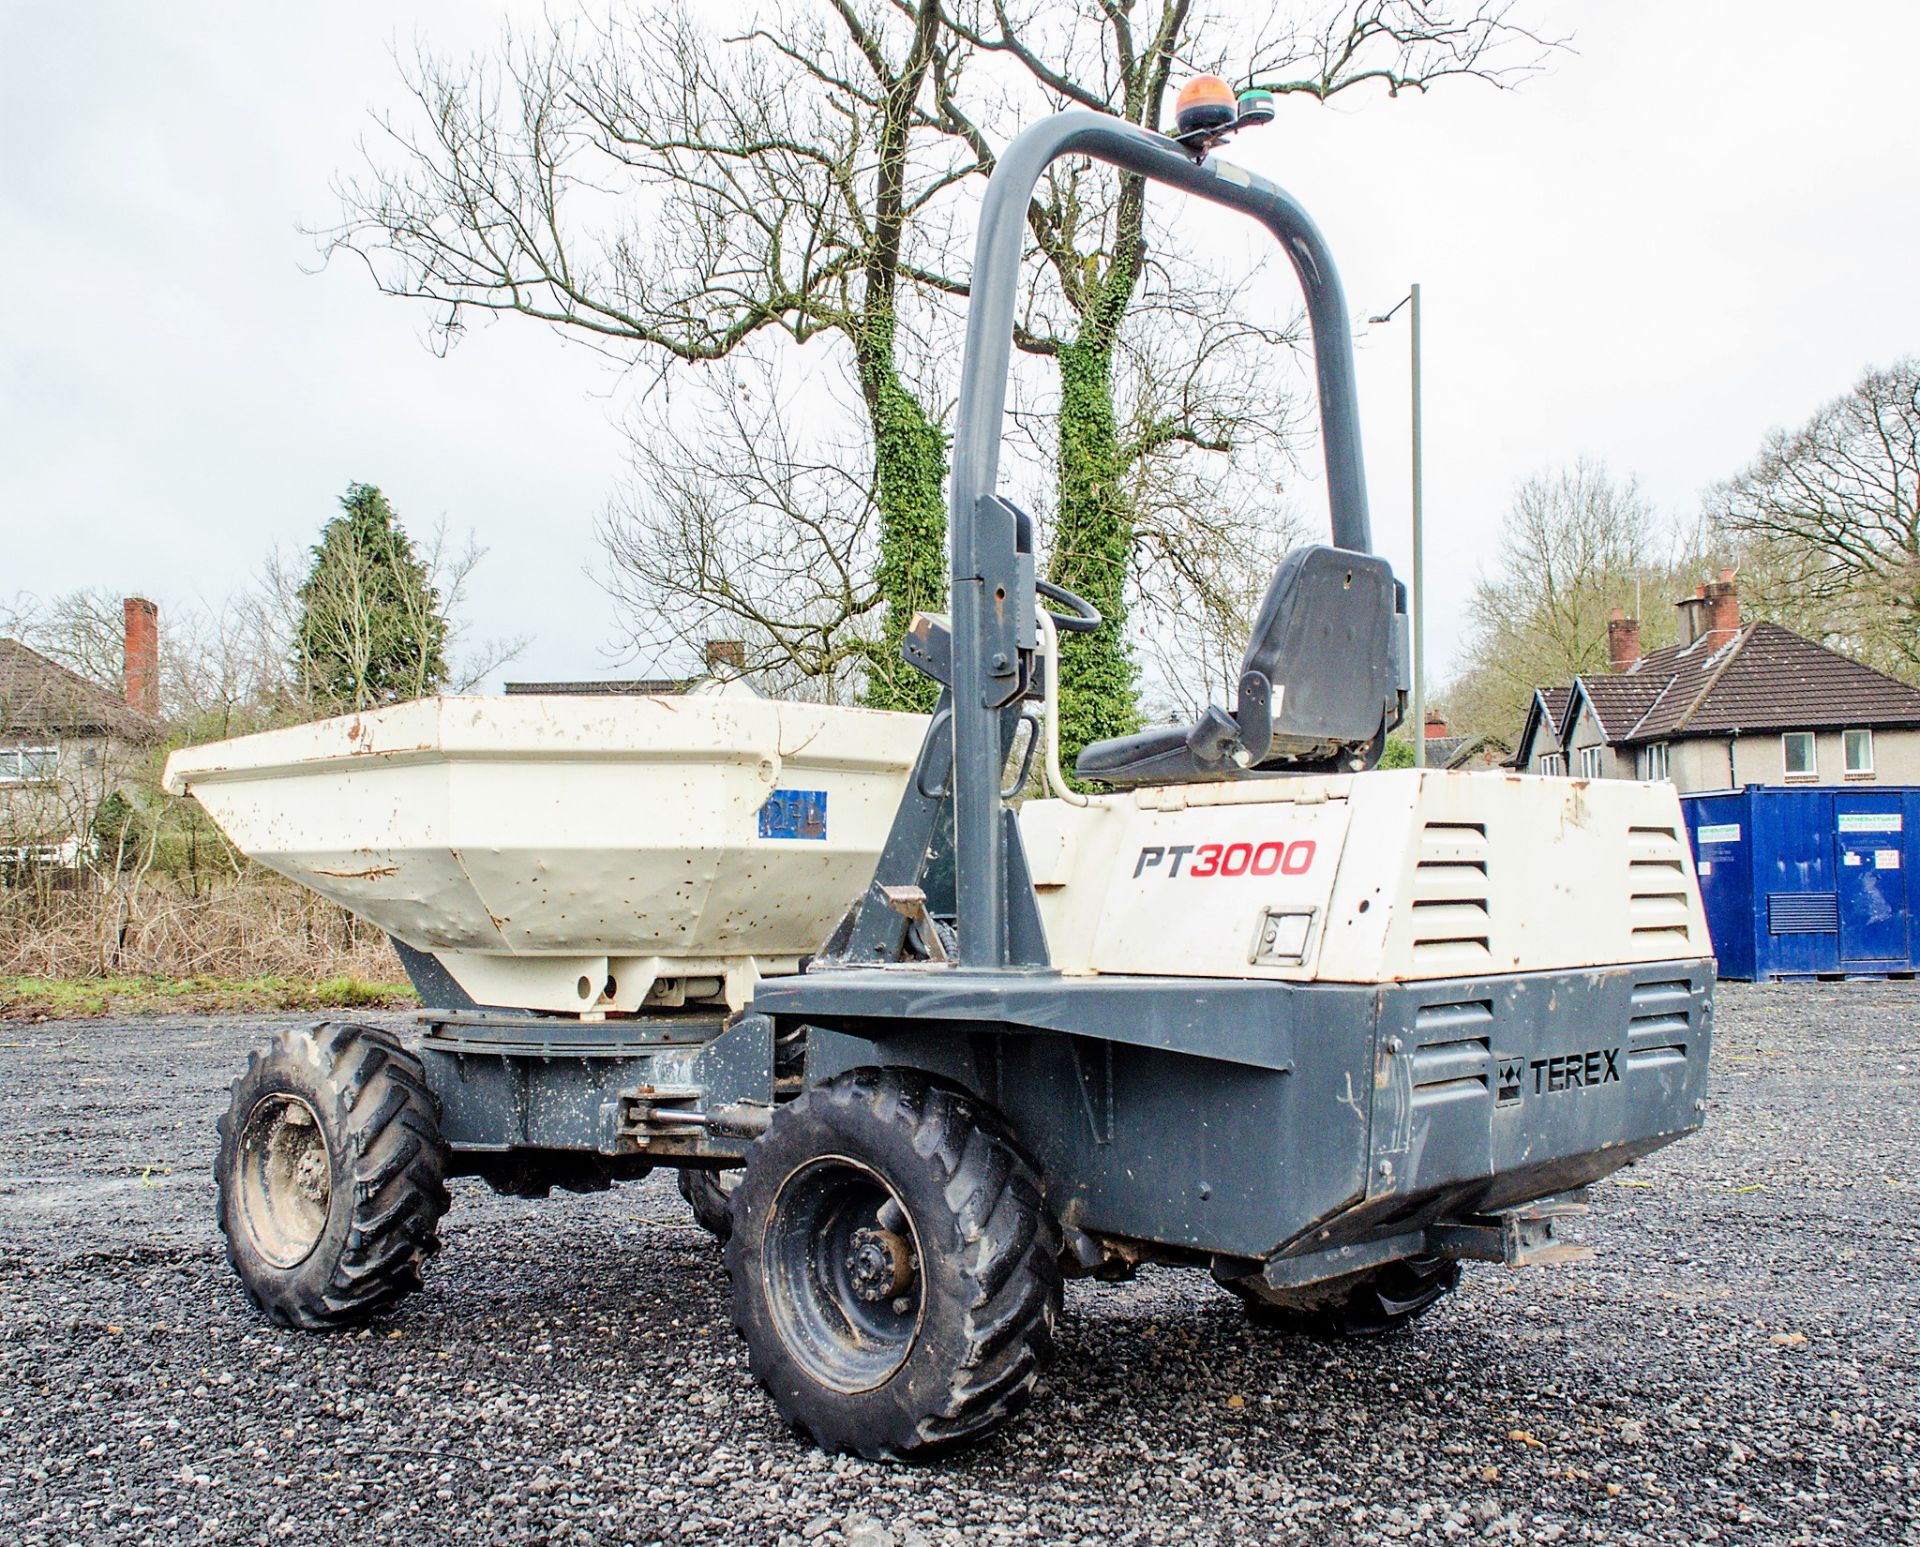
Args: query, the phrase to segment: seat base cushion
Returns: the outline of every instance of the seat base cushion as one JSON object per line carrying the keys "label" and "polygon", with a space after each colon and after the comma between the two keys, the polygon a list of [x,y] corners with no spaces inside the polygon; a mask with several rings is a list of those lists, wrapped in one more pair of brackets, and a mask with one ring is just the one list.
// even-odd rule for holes
{"label": "seat base cushion", "polygon": [[1220,708],[1212,705],[1193,727],[1166,726],[1087,744],[1075,761],[1076,776],[1117,788],[1141,785],[1226,781],[1250,776],[1251,772],[1240,760],[1244,753],[1235,721]]}

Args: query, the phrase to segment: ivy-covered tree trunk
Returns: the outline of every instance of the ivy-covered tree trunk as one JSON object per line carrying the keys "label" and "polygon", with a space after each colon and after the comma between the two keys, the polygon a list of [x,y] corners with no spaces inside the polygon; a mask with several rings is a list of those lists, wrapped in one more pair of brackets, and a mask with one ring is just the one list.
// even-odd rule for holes
{"label": "ivy-covered tree trunk", "polygon": [[1126,590],[1133,540],[1133,525],[1113,392],[1113,337],[1103,320],[1090,320],[1057,354],[1061,396],[1057,460],[1057,509],[1049,573],[1054,582],[1090,601],[1102,615],[1101,627],[1092,633],[1063,635],[1061,643],[1060,732],[1063,759],[1069,764],[1086,743],[1138,730],[1137,671],[1126,638]]}
{"label": "ivy-covered tree trunk", "polygon": [[942,495],[946,456],[946,435],[902,381],[895,356],[898,312],[896,301],[907,218],[908,147],[918,98],[941,33],[940,0],[916,0],[913,38],[902,68],[888,79],[876,164],[872,238],[863,268],[860,312],[852,335],[860,382],[874,438],[876,500],[881,514],[876,582],[885,612],[880,637],[870,657],[865,703],[880,708],[930,711],[938,694],[934,683],[900,659],[900,643],[915,611],[939,609],[946,595],[945,513]]}
{"label": "ivy-covered tree trunk", "polygon": [[947,592],[946,515],[943,492],[948,437],[900,378],[892,357],[893,321],[890,312],[871,319],[862,331],[858,365],[861,387],[874,438],[875,492],[880,524],[876,581],[885,608],[881,631],[870,655],[864,701],[869,707],[926,712],[933,706],[938,686],[900,658],[900,643],[915,612],[942,610]]}

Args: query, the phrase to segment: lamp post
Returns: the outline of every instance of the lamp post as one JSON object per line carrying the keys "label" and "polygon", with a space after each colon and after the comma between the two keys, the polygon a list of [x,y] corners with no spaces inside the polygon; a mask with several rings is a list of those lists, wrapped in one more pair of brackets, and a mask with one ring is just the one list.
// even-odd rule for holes
{"label": "lamp post", "polygon": [[1415,768],[1426,766],[1425,748],[1423,529],[1423,497],[1421,313],[1420,284],[1413,283],[1408,294],[1386,312],[1369,318],[1371,324],[1387,324],[1401,308],[1411,302],[1411,470],[1412,504],[1412,579],[1411,590],[1413,752]]}

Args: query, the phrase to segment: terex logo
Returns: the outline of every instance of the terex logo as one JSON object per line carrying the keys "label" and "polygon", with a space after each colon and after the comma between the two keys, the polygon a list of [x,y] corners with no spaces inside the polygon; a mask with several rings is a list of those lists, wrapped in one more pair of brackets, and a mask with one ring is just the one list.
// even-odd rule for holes
{"label": "terex logo", "polygon": [[1132,877],[1139,878],[1151,871],[1168,878],[1183,876],[1195,878],[1284,875],[1295,876],[1305,874],[1313,864],[1317,846],[1313,840],[1300,840],[1289,843],[1279,842],[1154,846],[1141,847]]}
{"label": "terex logo", "polygon": [[1530,1061],[1529,1067],[1533,1075],[1532,1088],[1535,1094],[1555,1093],[1570,1089],[1590,1087],[1619,1081],[1618,1049],[1598,1049]]}

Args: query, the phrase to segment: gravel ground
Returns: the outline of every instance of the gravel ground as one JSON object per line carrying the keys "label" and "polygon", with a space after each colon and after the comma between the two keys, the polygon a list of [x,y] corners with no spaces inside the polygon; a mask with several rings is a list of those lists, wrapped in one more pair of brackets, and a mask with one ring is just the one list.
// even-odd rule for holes
{"label": "gravel ground", "polygon": [[828,1459],[794,1442],[749,1378],[725,1318],[718,1250],[691,1224],[665,1173],[603,1197],[510,1201],[462,1180],[426,1292],[372,1331],[329,1338],[274,1331],[255,1319],[225,1265],[211,1219],[212,1118],[261,1020],[154,1019],[0,1027],[0,1542],[807,1543],[871,1547],[970,1542],[1920,1542],[1920,983],[1723,988],[1711,1129],[1596,1189],[1594,1264],[1520,1273],[1471,1268],[1461,1291],[1408,1335],[1335,1350],[1249,1329],[1237,1304],[1198,1273],[1150,1270],[1133,1286],[1070,1285],[1060,1360],[1027,1419],[957,1461],[913,1469]]}

